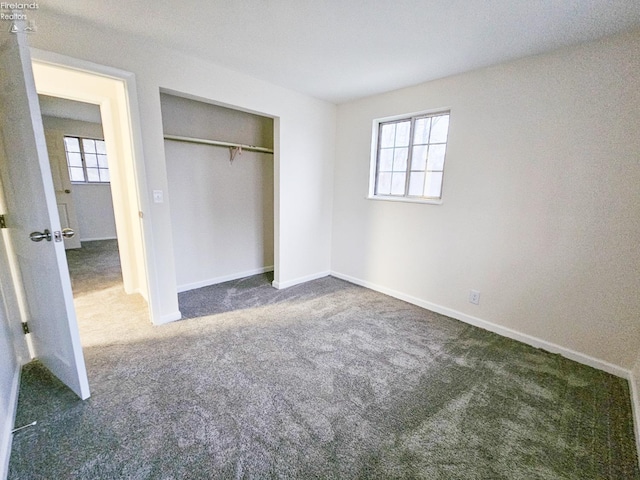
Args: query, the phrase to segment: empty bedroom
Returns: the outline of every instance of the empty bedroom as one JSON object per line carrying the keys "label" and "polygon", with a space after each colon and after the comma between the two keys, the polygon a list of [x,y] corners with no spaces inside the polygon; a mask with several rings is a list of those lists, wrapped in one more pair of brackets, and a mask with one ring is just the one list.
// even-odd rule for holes
{"label": "empty bedroom", "polygon": [[[0,478],[173,479],[184,478],[639,479],[640,356],[640,4],[635,1],[339,2],[252,1],[96,2],[67,1],[1,6],[0,208]],[[104,154],[124,183],[113,191],[113,204],[127,203],[126,233],[139,240],[127,261],[137,264],[144,316],[103,296],[75,311],[69,283],[81,268],[88,286],[108,280],[104,273],[65,250],[44,135],[53,122],[37,105],[46,71],[77,75],[113,85],[111,97],[96,100],[104,125]],[[82,312],[97,302],[102,312],[88,323]],[[82,100],[62,81],[63,98]],[[113,284],[113,296],[125,294],[126,284]],[[105,265],[120,263],[115,246]],[[114,219],[93,218],[101,229]]]}

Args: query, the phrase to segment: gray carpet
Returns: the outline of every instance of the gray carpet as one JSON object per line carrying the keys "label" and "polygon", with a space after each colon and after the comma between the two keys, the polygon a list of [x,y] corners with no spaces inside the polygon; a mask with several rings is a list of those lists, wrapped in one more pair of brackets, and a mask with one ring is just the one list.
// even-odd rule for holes
{"label": "gray carpet", "polygon": [[[107,292],[85,290],[77,300],[92,397],[83,403],[34,361],[23,369],[17,425],[37,420],[38,424],[15,435],[10,467],[10,479],[147,479],[271,478],[330,479],[639,479],[627,381],[334,278],[325,278],[280,291],[273,289],[266,274],[180,294],[180,307],[188,319],[158,328],[149,325],[143,303],[124,296],[120,285],[107,274]],[[87,262],[83,251],[71,267],[77,271]],[[114,305],[119,301],[132,302],[128,307]]]}

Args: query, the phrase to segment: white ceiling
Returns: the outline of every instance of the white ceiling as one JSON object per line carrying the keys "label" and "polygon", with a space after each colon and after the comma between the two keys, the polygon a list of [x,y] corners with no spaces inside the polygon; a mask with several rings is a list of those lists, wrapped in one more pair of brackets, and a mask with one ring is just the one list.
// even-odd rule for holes
{"label": "white ceiling", "polygon": [[210,0],[162,0],[104,1],[66,0],[62,2],[42,2],[39,8],[70,16],[69,21],[81,20],[141,36],[149,40],[301,92],[336,103],[386,91],[594,39],[640,26],[640,0]]}

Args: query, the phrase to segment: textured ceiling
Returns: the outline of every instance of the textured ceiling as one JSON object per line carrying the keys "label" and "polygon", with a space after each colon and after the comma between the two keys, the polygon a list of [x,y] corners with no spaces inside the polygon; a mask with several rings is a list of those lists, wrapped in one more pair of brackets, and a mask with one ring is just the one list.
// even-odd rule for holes
{"label": "textured ceiling", "polygon": [[207,2],[194,0],[171,1],[165,0],[104,1],[66,0],[61,2],[41,4],[41,9],[67,15],[70,21],[83,21],[130,33],[247,74],[323,99],[337,103],[547,51],[640,27],[640,0],[333,0],[215,0]]}

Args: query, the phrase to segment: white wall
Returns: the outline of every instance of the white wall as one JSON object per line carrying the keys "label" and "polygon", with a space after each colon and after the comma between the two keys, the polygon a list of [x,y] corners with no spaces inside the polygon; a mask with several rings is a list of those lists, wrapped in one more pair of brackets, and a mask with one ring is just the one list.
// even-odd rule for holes
{"label": "white wall", "polygon": [[77,184],[73,184],[73,189],[79,225],[80,225],[80,237],[81,241],[112,239],[116,239],[116,231],[114,213],[110,186],[107,184],[89,184],[85,185]]}
{"label": "white wall", "polygon": [[[116,239],[116,230],[110,184],[72,184],[72,194],[76,209],[80,240],[84,241],[102,239]],[[100,124],[62,118],[43,116],[43,122],[46,134],[54,135],[60,138],[69,135],[103,139],[102,128]],[[62,151],[57,153],[64,159],[66,154]],[[61,141],[56,143],[63,149],[63,143]]]}
{"label": "white wall", "polygon": [[[275,277],[278,285],[285,286],[311,277],[329,273],[332,200],[332,177],[335,129],[335,106],[186,55],[150,44],[138,38],[43,11],[39,13],[38,34],[29,37],[32,46],[132,72],[136,75],[137,96],[145,162],[146,192],[149,209],[145,214],[145,221],[150,222],[153,233],[153,242],[149,247],[155,274],[151,280],[157,287],[160,302],[158,314],[172,316],[176,305],[176,283],[170,213],[171,199],[167,192],[168,185],[160,107],[159,88],[180,92],[275,118],[275,240],[274,251],[276,268]],[[151,203],[151,190],[164,190],[166,200],[161,204]]]}
{"label": "white wall", "polygon": [[104,139],[101,125],[100,123],[96,123],[65,118],[55,117],[44,115],[42,117],[45,132],[52,132],[50,131],[60,132],[64,135],[69,135],[82,136],[92,138]]}
{"label": "white wall", "polygon": [[[231,165],[229,149],[167,140],[165,145],[171,212],[177,282],[179,292],[273,269],[273,190],[273,155],[248,151],[238,154]],[[164,132],[169,134],[273,148],[273,123],[272,119],[170,95],[162,94],[161,98]]]}
{"label": "white wall", "polygon": [[[38,95],[42,116],[82,121],[94,124],[101,124],[102,120],[99,105],[77,101],[73,101],[57,97],[45,95]],[[102,129],[99,131],[102,133]]]}
{"label": "white wall", "polygon": [[[362,283],[378,287],[461,318],[490,322],[505,332],[528,335],[595,360],[630,370],[640,348],[640,249],[640,163],[637,158],[640,151],[640,56],[640,31],[549,54],[529,58],[388,93],[339,106],[335,170],[332,257],[332,271]],[[442,206],[366,200],[369,169],[372,119],[444,107],[451,107],[450,131],[445,170]],[[481,290],[480,306],[468,303],[469,289]]]}

